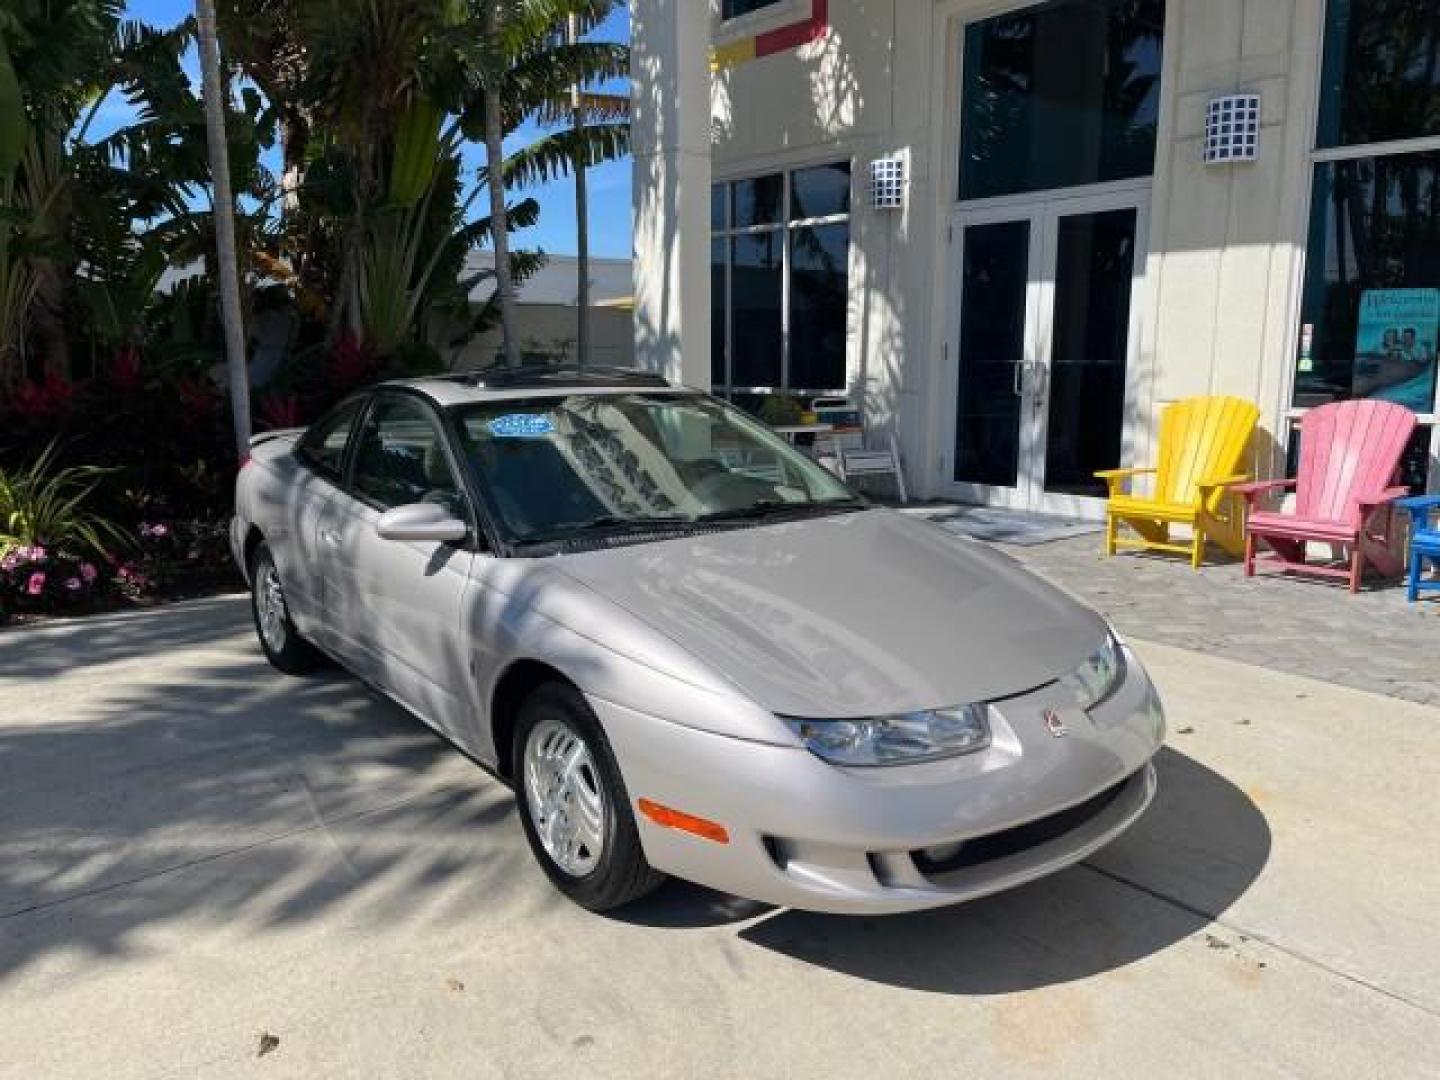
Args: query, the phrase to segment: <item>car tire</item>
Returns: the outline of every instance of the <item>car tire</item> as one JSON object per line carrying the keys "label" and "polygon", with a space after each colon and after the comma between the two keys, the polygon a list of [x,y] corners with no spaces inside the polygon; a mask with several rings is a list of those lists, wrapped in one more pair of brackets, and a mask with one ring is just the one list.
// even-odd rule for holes
{"label": "car tire", "polygon": [[[620,907],[656,889],[666,878],[646,863],[625,784],[602,728],[583,696],[571,686],[559,682],[543,684],[529,695],[520,708],[513,746],[513,773],[522,826],[535,857],[553,884],[571,900],[590,911],[601,912]],[[595,843],[587,837],[598,837],[599,851],[593,850]]]}
{"label": "car tire", "polygon": [[291,619],[276,565],[267,545],[262,542],[252,555],[250,569],[252,617],[262,650],[270,664],[283,673],[296,676],[310,673],[323,665],[324,659],[321,653],[300,635]]}

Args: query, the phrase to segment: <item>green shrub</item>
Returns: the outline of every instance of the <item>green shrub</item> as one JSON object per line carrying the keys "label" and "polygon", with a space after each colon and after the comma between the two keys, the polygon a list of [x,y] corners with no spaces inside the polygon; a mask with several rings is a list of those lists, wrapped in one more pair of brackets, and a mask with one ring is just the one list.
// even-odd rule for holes
{"label": "green shrub", "polygon": [[29,465],[0,474],[0,557],[17,548],[48,548],[83,556],[103,558],[129,545],[128,537],[112,521],[91,511],[87,505],[101,480],[110,471],[92,466],[57,467],[56,444],[52,443]]}

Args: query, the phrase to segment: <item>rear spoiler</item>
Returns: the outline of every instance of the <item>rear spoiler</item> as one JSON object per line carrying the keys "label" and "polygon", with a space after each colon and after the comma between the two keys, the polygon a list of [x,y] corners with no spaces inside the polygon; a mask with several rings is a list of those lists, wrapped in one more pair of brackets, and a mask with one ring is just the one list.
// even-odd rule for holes
{"label": "rear spoiler", "polygon": [[252,435],[249,444],[251,451],[264,444],[279,439],[296,439],[304,433],[307,429],[300,427],[295,428],[275,429]]}

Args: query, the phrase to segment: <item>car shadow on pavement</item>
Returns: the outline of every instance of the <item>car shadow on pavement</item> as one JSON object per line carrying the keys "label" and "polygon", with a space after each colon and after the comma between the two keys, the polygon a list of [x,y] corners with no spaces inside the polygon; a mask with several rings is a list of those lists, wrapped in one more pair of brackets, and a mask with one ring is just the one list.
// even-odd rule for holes
{"label": "car shadow on pavement", "polygon": [[1269,859],[1271,835],[1264,816],[1245,793],[1215,772],[1179,752],[1165,748],[1156,759],[1160,783],[1155,803],[1131,830],[1102,852],[1062,873],[998,895],[931,912],[879,918],[831,916],[785,910],[746,926],[738,936],[748,943],[851,976],[897,987],[963,995],[1003,994],[1075,981],[1130,965],[1198,933],[1234,903],[1258,877]]}
{"label": "car shadow on pavement", "polygon": [[968,995],[1002,994],[1074,981],[1132,964],[1198,933],[1248,890],[1268,862],[1272,836],[1263,815],[1247,795],[1224,778],[1182,753],[1166,748],[1155,759],[1161,784],[1154,804],[1134,827],[1108,848],[1068,871],[995,896],[930,912],[884,917],[833,916],[772,907],[675,880],[653,895],[612,914],[617,920],[647,926],[682,929],[748,923],[737,934],[744,942],[850,976],[904,988]]}

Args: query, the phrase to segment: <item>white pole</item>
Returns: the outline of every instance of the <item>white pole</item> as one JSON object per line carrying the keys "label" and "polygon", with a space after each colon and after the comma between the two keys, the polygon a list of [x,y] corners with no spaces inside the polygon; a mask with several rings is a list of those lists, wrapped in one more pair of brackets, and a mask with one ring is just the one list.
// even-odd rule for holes
{"label": "white pole", "polygon": [[212,198],[227,366],[237,453],[242,460],[248,455],[251,432],[249,389],[245,337],[240,296],[234,214],[234,200],[230,178],[216,16],[214,0],[197,0],[196,7],[208,149],[213,189]]}

